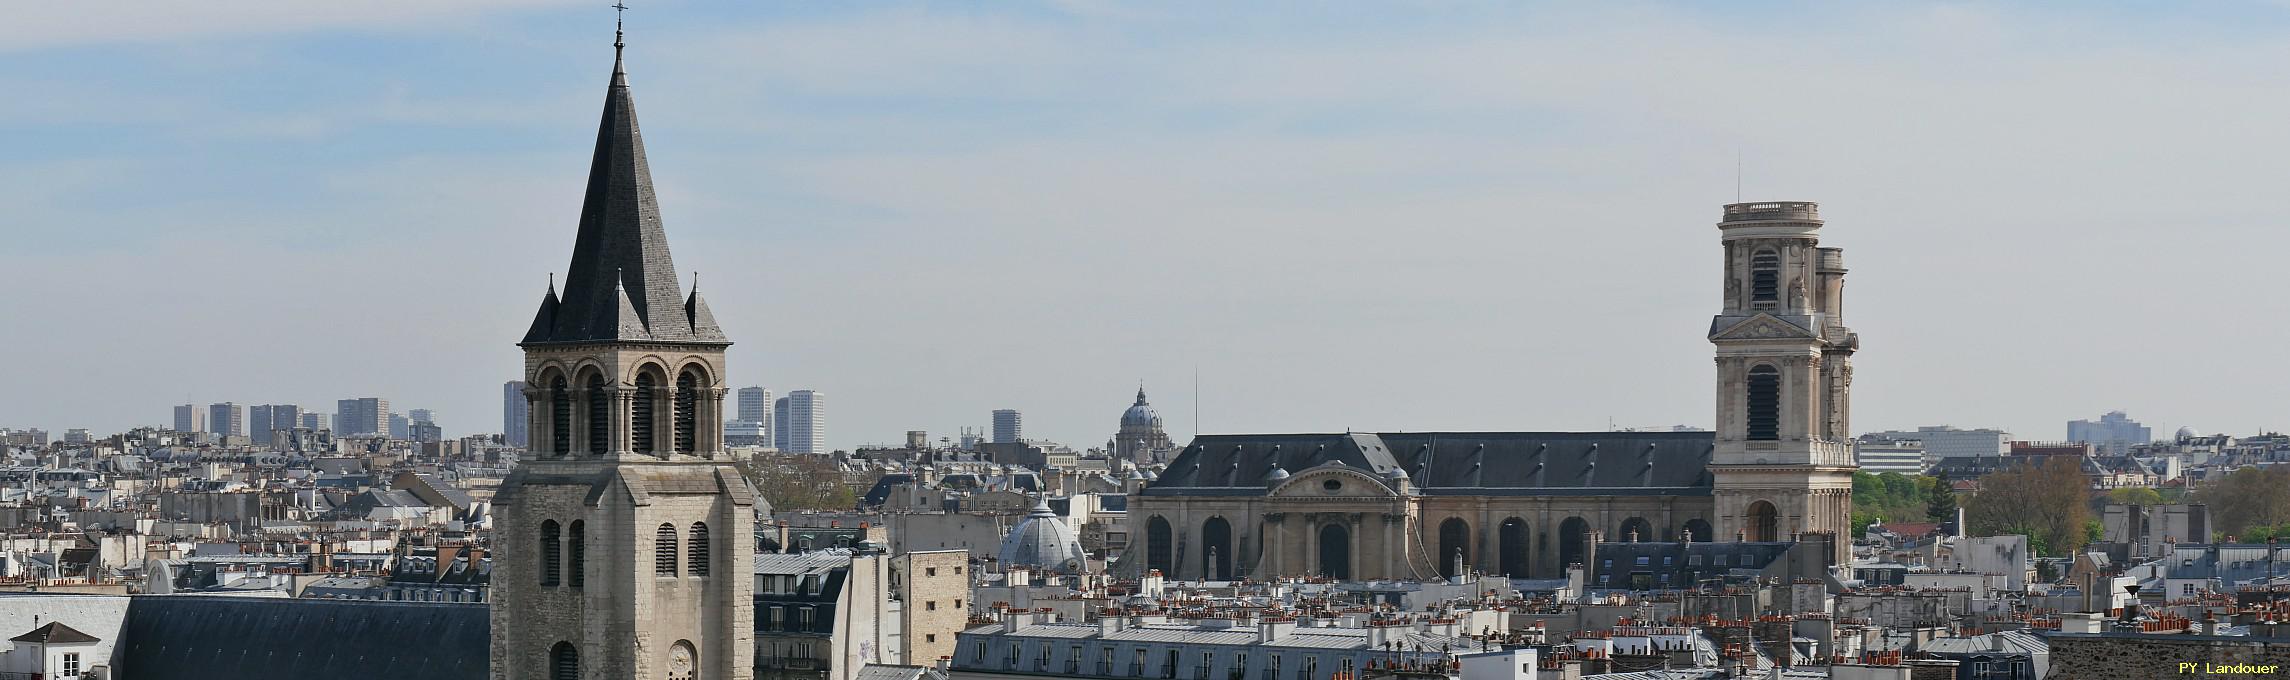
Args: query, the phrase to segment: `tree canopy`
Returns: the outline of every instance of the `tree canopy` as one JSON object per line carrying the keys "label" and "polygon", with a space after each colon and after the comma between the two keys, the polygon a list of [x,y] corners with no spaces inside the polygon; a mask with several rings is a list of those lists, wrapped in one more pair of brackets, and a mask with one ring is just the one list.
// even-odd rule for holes
{"label": "tree canopy", "polygon": [[770,503],[774,511],[795,510],[848,510],[856,506],[857,494],[847,481],[842,471],[828,457],[809,455],[764,455],[742,462],[739,466],[760,496]]}
{"label": "tree canopy", "polygon": [[1914,476],[1893,472],[1877,474],[1856,472],[1854,476],[1853,501],[1854,534],[1865,532],[1869,525],[1881,520],[1897,522],[1950,521],[1956,509],[1956,498],[1945,481],[1929,476]]}
{"label": "tree canopy", "polygon": [[2078,460],[2073,457],[2059,456],[1980,477],[1978,491],[1965,501],[1968,529],[1975,535],[2023,534],[2028,536],[2031,549],[2043,554],[2056,556],[2071,554],[2089,542],[2088,528],[2094,519],[2090,506],[2092,495]]}
{"label": "tree canopy", "polygon": [[[2247,540],[2253,529],[2290,525],[2290,468],[2277,466],[2265,468],[2244,468],[2235,471],[2193,493],[2191,501],[2208,505],[2214,529],[2221,533]],[[2282,535],[2269,531],[2269,535]]]}

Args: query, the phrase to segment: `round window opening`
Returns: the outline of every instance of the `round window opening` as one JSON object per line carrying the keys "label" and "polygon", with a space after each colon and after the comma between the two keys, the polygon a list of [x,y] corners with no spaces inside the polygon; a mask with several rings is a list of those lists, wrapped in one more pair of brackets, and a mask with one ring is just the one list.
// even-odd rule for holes
{"label": "round window opening", "polygon": [[1342,487],[1342,483],[1338,480],[1331,479],[1323,482],[1323,488],[1328,491],[1339,491]]}

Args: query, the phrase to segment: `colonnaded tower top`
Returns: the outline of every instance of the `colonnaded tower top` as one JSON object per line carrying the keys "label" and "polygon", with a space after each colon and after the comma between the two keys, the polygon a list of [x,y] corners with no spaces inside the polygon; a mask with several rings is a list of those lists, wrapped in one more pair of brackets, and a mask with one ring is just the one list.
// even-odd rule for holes
{"label": "colonnaded tower top", "polygon": [[616,32],[615,57],[561,298],[553,281],[519,346],[525,351],[525,397],[530,402],[530,451],[496,492],[492,675],[495,679],[712,678],[741,679],[753,677],[752,535],[755,494],[723,451],[724,351],[730,344],[697,291],[683,293],[666,238]]}

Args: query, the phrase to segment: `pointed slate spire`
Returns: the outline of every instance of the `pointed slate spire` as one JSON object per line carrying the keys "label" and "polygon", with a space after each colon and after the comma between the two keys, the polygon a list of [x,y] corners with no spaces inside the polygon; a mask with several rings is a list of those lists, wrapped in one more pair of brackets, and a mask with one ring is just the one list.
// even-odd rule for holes
{"label": "pointed slate spire", "polygon": [[617,304],[610,322],[614,331],[611,340],[653,340],[652,334],[648,331],[645,321],[636,310],[624,287],[616,279],[614,292]]}
{"label": "pointed slate spire", "polygon": [[560,305],[552,272],[548,288],[532,323],[522,342],[527,343],[546,342],[551,334],[557,309]]}
{"label": "pointed slate spire", "polygon": [[724,336],[698,289],[698,276],[695,272],[693,288],[685,303],[685,313],[693,334],[694,339],[704,341],[724,341]]}
{"label": "pointed slate spire", "polygon": [[616,31],[615,60],[599,126],[573,253],[561,301],[553,311],[549,331],[543,339],[529,333],[526,342],[589,342],[639,339],[674,342],[728,343],[717,330],[704,336],[695,333],[692,302],[683,295],[665,234],[624,67],[623,46]]}

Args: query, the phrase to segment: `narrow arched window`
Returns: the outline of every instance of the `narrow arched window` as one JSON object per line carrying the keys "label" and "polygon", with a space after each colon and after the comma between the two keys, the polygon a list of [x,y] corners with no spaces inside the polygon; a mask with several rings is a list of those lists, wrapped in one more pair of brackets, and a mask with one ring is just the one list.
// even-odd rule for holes
{"label": "narrow arched window", "polygon": [[652,374],[648,372],[640,372],[635,379],[635,394],[632,401],[631,412],[631,426],[632,448],[636,453],[650,454],[656,451],[654,414],[655,415],[654,401],[657,383]]}
{"label": "narrow arched window", "polygon": [[690,527],[687,557],[687,571],[690,576],[708,576],[710,567],[709,550],[710,542],[708,526],[703,522],[696,522]]}
{"label": "narrow arched window", "polygon": [[568,383],[563,376],[554,377],[549,385],[550,413],[550,450],[557,458],[570,454],[572,443],[571,421],[572,413],[571,394]]}
{"label": "narrow arched window", "polygon": [[1748,371],[1746,391],[1747,413],[1747,439],[1769,441],[1778,439],[1780,373],[1771,365],[1758,365]]}
{"label": "narrow arched window", "polygon": [[681,373],[677,380],[674,402],[674,420],[675,452],[689,454],[695,451],[697,428],[697,417],[696,408],[698,403],[699,381],[697,375],[692,371],[687,370]]}
{"label": "narrow arched window", "polygon": [[601,455],[608,452],[609,436],[608,426],[611,397],[601,376],[591,375],[587,381],[587,451],[592,454]]}
{"label": "narrow arched window", "polygon": [[577,520],[570,523],[567,537],[569,560],[567,567],[569,574],[568,582],[571,587],[580,588],[585,584],[585,539],[584,522]]}
{"label": "narrow arched window", "polygon": [[1779,280],[1780,258],[1777,251],[1770,249],[1762,249],[1753,254],[1751,265],[1751,273],[1752,307],[1758,309],[1769,309],[1776,306],[1779,299]]}
{"label": "narrow arched window", "polygon": [[580,680],[579,657],[577,649],[568,642],[560,642],[552,647],[549,661],[550,669],[549,680]]}
{"label": "narrow arched window", "polygon": [[559,586],[561,574],[561,542],[558,523],[552,520],[542,522],[540,541],[540,584],[544,586]]}
{"label": "narrow arched window", "polygon": [[676,525],[666,523],[659,525],[656,534],[655,559],[655,576],[673,577],[677,575],[678,544],[678,533]]}

